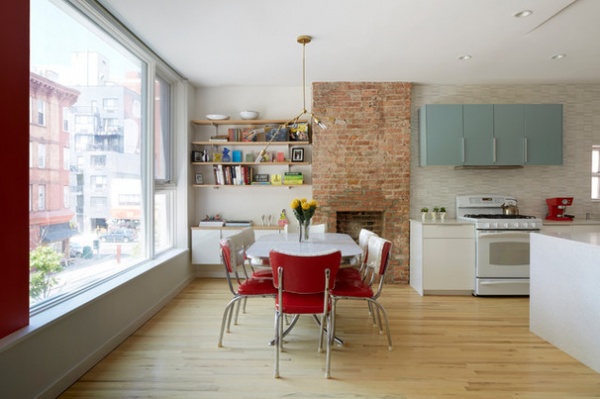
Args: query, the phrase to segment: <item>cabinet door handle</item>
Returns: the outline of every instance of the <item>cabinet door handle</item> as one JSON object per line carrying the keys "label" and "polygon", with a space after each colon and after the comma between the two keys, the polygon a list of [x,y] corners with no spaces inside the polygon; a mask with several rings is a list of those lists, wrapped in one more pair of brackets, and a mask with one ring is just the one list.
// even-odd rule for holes
{"label": "cabinet door handle", "polygon": [[466,155],[466,144],[464,136],[461,140],[462,140],[462,161],[463,165],[465,163]]}
{"label": "cabinet door handle", "polygon": [[524,140],[524,152],[525,150],[524,157],[524,163],[527,163],[528,161],[528,140],[526,137]]}
{"label": "cabinet door handle", "polygon": [[493,141],[493,162],[496,163],[497,161],[497,146],[496,139],[494,136]]}

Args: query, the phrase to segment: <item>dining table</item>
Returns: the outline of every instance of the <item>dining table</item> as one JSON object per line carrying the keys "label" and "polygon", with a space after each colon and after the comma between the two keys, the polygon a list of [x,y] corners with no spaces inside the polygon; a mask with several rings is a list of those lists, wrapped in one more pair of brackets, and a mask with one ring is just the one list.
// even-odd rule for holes
{"label": "dining table", "polygon": [[[311,233],[308,240],[300,240],[298,233],[292,233],[284,232],[277,234],[269,234],[261,236],[249,247],[246,250],[246,256],[253,258],[268,261],[263,264],[268,264],[269,254],[272,249],[287,253],[303,255],[314,255],[327,252],[334,250],[340,250],[342,257],[342,265],[356,266],[358,262],[351,262],[352,259],[362,256],[363,252],[362,248],[354,241],[350,235],[342,233]],[[283,335],[284,337],[292,330],[299,318],[299,315],[295,315]],[[343,345],[345,341],[334,335],[334,340],[339,344]],[[320,322],[314,314],[313,318],[318,325]],[[274,345],[276,341],[272,340],[269,345]]]}
{"label": "dining table", "polygon": [[304,255],[303,254],[313,255],[340,249],[343,261],[360,256],[363,252],[361,247],[354,241],[350,235],[342,233],[311,233],[309,239],[300,241],[298,233],[290,233],[285,232],[277,234],[269,234],[259,237],[251,246],[246,249],[246,256],[264,260],[268,260],[270,251],[273,249],[287,253]]}

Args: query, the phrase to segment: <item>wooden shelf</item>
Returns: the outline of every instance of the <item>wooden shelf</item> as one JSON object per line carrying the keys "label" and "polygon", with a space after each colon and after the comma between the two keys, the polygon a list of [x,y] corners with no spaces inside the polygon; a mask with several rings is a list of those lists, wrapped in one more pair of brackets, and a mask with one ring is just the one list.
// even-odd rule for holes
{"label": "wooden shelf", "polygon": [[223,187],[230,188],[240,188],[257,187],[264,188],[268,187],[273,188],[286,188],[291,189],[295,187],[308,187],[312,185],[308,184],[303,184],[287,185],[283,184],[279,185],[265,184],[259,184],[253,185],[255,184],[245,185],[221,185],[209,184],[197,185],[193,184],[192,187],[197,188],[213,188],[218,189]]}
{"label": "wooden shelf", "polygon": [[259,163],[251,162],[214,162],[210,161],[208,162],[192,162],[192,165],[202,165],[206,166],[219,165],[229,165],[236,166],[234,165],[259,166],[291,166],[298,165],[296,166],[311,165],[307,162],[293,162],[289,161],[281,162],[263,162]]}
{"label": "wooden shelf", "polygon": [[[270,119],[243,120],[242,120],[192,120],[191,123],[198,125],[212,125],[216,126],[221,125],[257,125],[282,124],[290,122],[290,120]],[[298,123],[306,123],[306,120],[299,120]]]}
{"label": "wooden shelf", "polygon": [[[268,142],[266,141],[249,142],[229,141],[192,141],[191,144],[193,145],[220,146],[266,146]],[[286,146],[293,145],[310,145],[310,141],[273,141],[269,146],[286,145]]]}

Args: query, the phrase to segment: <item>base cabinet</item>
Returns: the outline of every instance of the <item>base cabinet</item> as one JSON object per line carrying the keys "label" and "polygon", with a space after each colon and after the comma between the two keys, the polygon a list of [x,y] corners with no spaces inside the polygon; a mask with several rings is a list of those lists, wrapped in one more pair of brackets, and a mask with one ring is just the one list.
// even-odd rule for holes
{"label": "base cabinet", "polygon": [[[207,265],[217,265],[221,264],[219,241],[223,238],[228,237],[241,231],[241,228],[223,227],[224,228],[212,227],[193,227],[191,231],[191,254],[192,264]],[[282,231],[282,228],[278,226],[272,226],[268,227],[262,226],[254,228],[255,238],[268,234],[276,234]]]}
{"label": "base cabinet", "polygon": [[470,225],[458,225],[426,224],[416,221],[411,221],[410,272],[410,285],[421,295],[433,294],[452,295],[471,295],[474,289],[475,267],[475,250],[474,227]]}

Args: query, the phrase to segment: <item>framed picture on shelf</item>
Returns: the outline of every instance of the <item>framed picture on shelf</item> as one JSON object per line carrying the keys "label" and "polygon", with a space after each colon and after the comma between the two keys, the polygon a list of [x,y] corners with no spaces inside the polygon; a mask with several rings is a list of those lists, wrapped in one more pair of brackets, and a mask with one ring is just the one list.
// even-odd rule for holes
{"label": "framed picture on shelf", "polygon": [[196,173],[195,176],[194,184],[198,185],[202,185],[203,183],[203,174],[201,173]]}
{"label": "framed picture on shelf", "polygon": [[200,151],[192,151],[192,157],[191,157],[192,162],[203,162],[202,155],[204,154]]}
{"label": "framed picture on shelf", "polygon": [[295,147],[291,149],[291,161],[294,162],[304,162],[304,148],[300,147]]}

